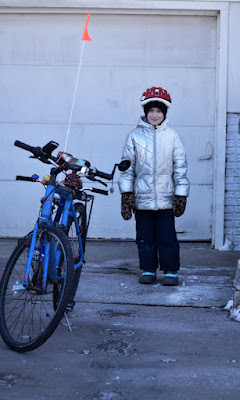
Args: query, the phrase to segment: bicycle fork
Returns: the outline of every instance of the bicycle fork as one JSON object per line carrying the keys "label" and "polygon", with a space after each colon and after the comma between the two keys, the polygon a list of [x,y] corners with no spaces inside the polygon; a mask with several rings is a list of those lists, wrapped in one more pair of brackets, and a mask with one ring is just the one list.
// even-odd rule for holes
{"label": "bicycle fork", "polygon": [[[47,235],[43,235],[44,239],[40,238],[39,248],[36,250],[36,246],[38,238],[39,229],[44,222],[47,226],[49,223],[49,218],[51,214],[52,205],[54,194],[55,186],[49,185],[46,190],[45,197],[41,212],[41,215],[39,219],[36,223],[34,228],[31,242],[28,254],[28,257],[23,280],[23,288],[29,289],[29,277],[32,265],[34,261],[34,254],[36,258],[36,263],[39,263],[38,268],[41,262],[42,264],[42,275],[40,283],[41,285],[39,288],[35,287],[35,290],[44,293],[46,286],[48,273],[53,281],[57,279],[57,270],[53,266],[59,265],[61,254],[60,250],[56,251],[57,252],[52,251],[54,244],[49,241]],[[50,253],[52,258],[51,262],[50,264]],[[36,271],[36,273],[40,273],[40,271]],[[38,254],[35,254],[37,250]],[[51,269],[49,267],[51,263]],[[43,230],[44,233],[44,227]]]}

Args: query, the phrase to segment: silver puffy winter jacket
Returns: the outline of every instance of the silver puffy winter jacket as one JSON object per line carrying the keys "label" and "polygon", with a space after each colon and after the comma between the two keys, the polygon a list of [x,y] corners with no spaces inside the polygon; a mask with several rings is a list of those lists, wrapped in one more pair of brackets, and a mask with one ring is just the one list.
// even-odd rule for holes
{"label": "silver puffy winter jacket", "polygon": [[138,125],[127,137],[123,148],[122,159],[127,159],[131,161],[131,165],[128,170],[122,172],[119,181],[119,188],[121,193],[126,192],[134,192],[136,208],[142,210],[149,210],[168,209],[172,208],[173,194],[184,196],[189,196],[189,182],[186,176],[187,168],[187,161],[184,146],[178,133],[168,126],[168,119],[164,120],[160,126],[154,127],[148,123],[146,117],[141,117]]}

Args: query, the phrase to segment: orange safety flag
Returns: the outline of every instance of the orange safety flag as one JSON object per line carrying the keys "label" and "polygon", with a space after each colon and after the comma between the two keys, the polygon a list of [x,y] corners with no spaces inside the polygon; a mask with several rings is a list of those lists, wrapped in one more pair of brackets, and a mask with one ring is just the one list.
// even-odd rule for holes
{"label": "orange safety flag", "polygon": [[88,15],[84,30],[82,38],[83,41],[92,41],[92,40],[89,36],[88,31],[87,33],[87,28],[89,20],[91,14],[89,12]]}

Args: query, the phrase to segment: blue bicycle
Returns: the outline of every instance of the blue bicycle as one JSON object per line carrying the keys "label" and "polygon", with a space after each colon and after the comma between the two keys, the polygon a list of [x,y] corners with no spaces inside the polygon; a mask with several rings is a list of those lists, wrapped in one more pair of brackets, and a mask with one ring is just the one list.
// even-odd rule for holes
{"label": "blue bicycle", "polygon": [[[106,183],[96,178],[96,177],[112,181],[117,165],[120,171],[126,170],[131,163],[126,160],[114,165],[111,175],[92,168],[88,161],[76,159],[70,154],[60,151],[56,157],[51,154],[58,147],[58,143],[52,141],[43,147],[33,147],[19,141],[15,141],[14,145],[30,152],[43,163],[53,164],[49,175],[42,180],[36,174],[31,177],[17,176],[17,180],[40,182],[45,186],[45,194],[41,201],[39,216],[33,230],[18,242],[17,246],[10,257],[2,276],[0,284],[0,332],[5,343],[13,350],[19,352],[25,352],[35,349],[44,343],[55,330],[65,313],[73,307],[82,267],[84,261],[84,255],[87,233],[92,211],[94,196],[86,191],[108,195],[108,191],[97,188],[83,188],[82,177],[99,182],[107,187]],[[64,181],[57,181],[57,175],[64,173]],[[70,169],[72,173],[67,173]]]}

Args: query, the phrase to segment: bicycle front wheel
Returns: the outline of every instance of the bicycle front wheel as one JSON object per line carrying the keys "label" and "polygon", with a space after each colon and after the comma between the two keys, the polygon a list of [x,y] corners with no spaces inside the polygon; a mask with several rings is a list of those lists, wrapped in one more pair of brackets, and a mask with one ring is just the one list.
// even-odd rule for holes
{"label": "bicycle front wheel", "polygon": [[[5,343],[13,350],[20,352],[24,352],[32,350],[43,344],[55,330],[64,314],[70,293],[74,278],[74,270],[72,250],[69,244],[66,236],[59,228],[47,226],[42,229],[39,228],[37,234],[37,241],[33,255],[28,281],[28,287],[23,287],[23,280],[31,243],[32,239],[32,234],[21,240],[11,256],[7,264],[2,277],[0,285],[0,332]],[[45,289],[43,290],[42,282],[43,278],[43,262],[44,258],[48,257],[48,270]],[[39,255],[39,242],[43,246]],[[55,271],[54,278],[52,272]]]}

